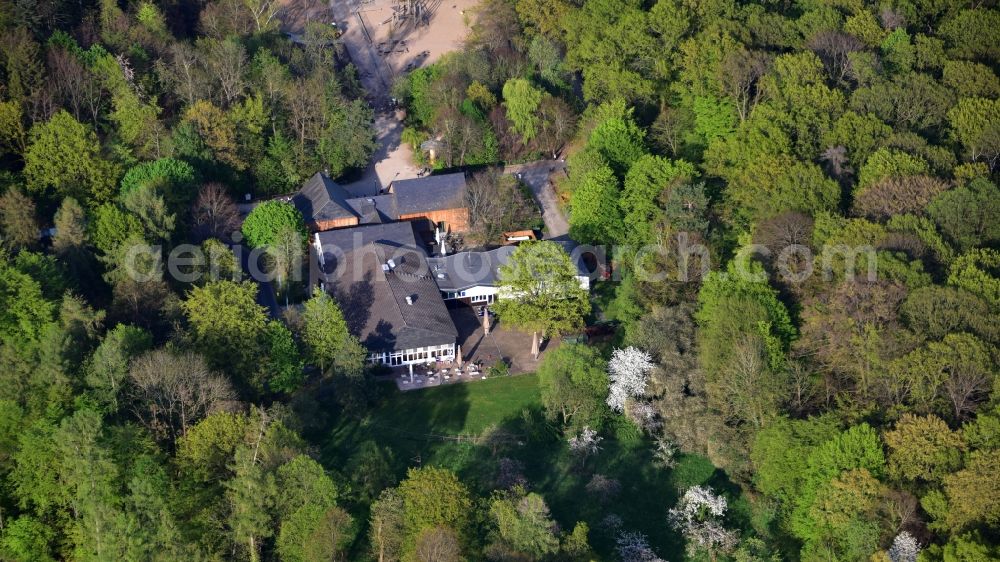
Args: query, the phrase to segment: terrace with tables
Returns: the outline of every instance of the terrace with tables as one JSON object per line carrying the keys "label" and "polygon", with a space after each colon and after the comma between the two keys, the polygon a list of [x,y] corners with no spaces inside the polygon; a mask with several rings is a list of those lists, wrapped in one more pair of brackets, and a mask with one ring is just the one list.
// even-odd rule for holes
{"label": "terrace with tables", "polygon": [[393,368],[392,379],[400,390],[404,391],[464,382],[469,382],[477,380],[483,380],[487,378],[484,366],[476,362],[466,362],[460,367],[457,362],[445,361],[433,361],[422,365],[414,365],[411,374],[409,366]]}

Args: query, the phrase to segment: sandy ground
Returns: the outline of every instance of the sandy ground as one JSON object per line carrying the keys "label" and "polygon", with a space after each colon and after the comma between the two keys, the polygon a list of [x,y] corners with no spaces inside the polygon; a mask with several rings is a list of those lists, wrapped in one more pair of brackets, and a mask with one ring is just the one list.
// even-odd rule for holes
{"label": "sandy ground", "polygon": [[420,67],[435,61],[445,53],[459,49],[467,33],[466,19],[471,19],[471,13],[467,12],[477,4],[477,0],[431,0],[425,3],[418,17],[394,18],[393,1],[378,0],[361,8],[358,12],[363,20],[378,53],[382,56],[394,77],[412,68]]}
{"label": "sandy ground", "polygon": [[[394,180],[417,177],[419,169],[412,160],[410,147],[400,144],[403,114],[386,108],[394,81],[405,72],[433,63],[445,53],[459,48],[468,33],[464,14],[476,4],[478,0],[431,0],[425,3],[419,22],[414,18],[393,18],[393,6],[405,4],[391,0],[331,0],[329,7],[334,20],[344,29],[342,40],[376,109],[375,126],[380,146],[360,180],[344,187],[359,195],[373,194]],[[307,4],[310,0],[292,0]]]}

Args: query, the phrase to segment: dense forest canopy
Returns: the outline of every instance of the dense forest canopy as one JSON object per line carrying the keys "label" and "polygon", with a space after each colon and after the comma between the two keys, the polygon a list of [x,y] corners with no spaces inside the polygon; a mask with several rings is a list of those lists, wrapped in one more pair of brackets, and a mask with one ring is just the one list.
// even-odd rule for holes
{"label": "dense forest canopy", "polygon": [[[530,405],[469,435],[451,435],[433,423],[456,404],[435,404],[424,425],[383,425],[401,414],[397,395],[378,383],[335,298],[294,283],[305,249],[303,216],[281,200],[260,204],[246,218],[235,200],[289,194],[316,172],[350,180],[377,150],[374,109],[333,26],[316,21],[292,39],[282,31],[282,6],[269,0],[115,1],[14,0],[0,5],[0,560],[434,560],[654,560],[972,562],[1000,559],[1000,10],[994,1],[922,0],[485,0],[466,16],[472,30],[461,48],[397,78],[392,91],[406,113],[402,139],[428,168],[469,169],[474,234],[487,241],[527,220],[528,197],[498,166],[544,159],[567,165],[552,176],[574,241],[608,247],[610,279],[594,281],[591,299],[502,304],[500,319],[550,337],[598,321],[615,328],[609,341],[562,344],[544,354],[528,393]],[[258,285],[241,279],[241,243],[262,250],[283,301],[301,303],[279,318],[258,303]],[[183,245],[204,256],[168,273],[160,262]],[[433,162],[418,147],[430,138],[443,148]]]}

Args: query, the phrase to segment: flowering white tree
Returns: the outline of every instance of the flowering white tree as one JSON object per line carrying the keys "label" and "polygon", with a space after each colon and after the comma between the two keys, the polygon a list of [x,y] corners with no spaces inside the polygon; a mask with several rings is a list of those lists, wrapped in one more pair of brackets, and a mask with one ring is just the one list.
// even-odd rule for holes
{"label": "flowering white tree", "polygon": [[893,562],[916,562],[916,561],[921,550],[920,546],[915,537],[906,531],[901,531],[895,538],[892,545],[888,551],[888,557]]}
{"label": "flowering white tree", "polygon": [[620,494],[622,487],[621,483],[617,479],[609,478],[601,474],[595,474],[584,488],[589,495],[596,498],[600,503],[605,504],[613,500]]}
{"label": "flowering white tree", "polygon": [[609,378],[609,394],[606,402],[615,412],[623,412],[627,400],[644,394],[648,379],[648,373],[654,366],[651,356],[646,352],[631,346],[624,349],[615,349],[608,364]]}
{"label": "flowering white tree", "polygon": [[592,429],[588,426],[584,426],[579,434],[568,439],[570,451],[579,456],[585,458],[590,455],[596,454],[600,449],[599,443],[604,439],[597,434],[597,431]]}
{"label": "flowering white tree", "polygon": [[631,401],[626,404],[625,411],[626,415],[641,429],[648,434],[654,434],[662,428],[663,424],[654,406],[649,401]]}
{"label": "flowering white tree", "polygon": [[614,531],[618,530],[622,527],[623,523],[621,517],[616,514],[611,513],[607,515],[603,518],[599,524],[601,528],[607,531]]}
{"label": "flowering white tree", "polygon": [[676,456],[678,452],[678,448],[673,442],[668,439],[663,437],[659,437],[656,442],[656,446],[653,452],[653,456],[656,462],[661,466],[668,469],[676,467],[677,462]]}
{"label": "flowering white tree", "polygon": [[634,532],[622,532],[618,536],[616,541],[617,545],[616,549],[620,557],[623,562],[664,562],[663,559],[659,558],[651,548],[646,537],[642,533]]}
{"label": "flowering white tree", "polygon": [[715,494],[709,487],[695,486],[686,491],[676,507],[669,510],[668,519],[672,527],[683,534],[687,540],[689,551],[695,552],[699,549],[709,550],[714,560],[714,553],[717,549],[723,551],[731,550],[738,542],[737,534],[723,527],[722,520],[728,507],[726,498]]}

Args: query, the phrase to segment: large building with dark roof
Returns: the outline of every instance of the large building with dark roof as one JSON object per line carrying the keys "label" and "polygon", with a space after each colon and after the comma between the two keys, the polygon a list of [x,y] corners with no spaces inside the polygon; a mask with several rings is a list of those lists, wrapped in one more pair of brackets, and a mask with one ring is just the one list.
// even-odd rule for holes
{"label": "large building with dark roof", "polygon": [[[461,302],[474,305],[490,304],[499,298],[499,269],[508,262],[516,247],[507,246],[486,250],[462,251],[444,256],[429,255],[428,248],[410,220],[390,223],[366,224],[314,233],[311,245],[322,271],[319,281],[339,302],[351,331],[368,349],[370,363],[394,366],[414,365],[437,359],[452,360],[456,352],[457,332],[447,309],[447,302]],[[582,287],[589,287],[589,276],[581,256],[571,253],[576,260]]]}
{"label": "large building with dark roof", "polygon": [[391,183],[387,192],[376,196],[356,197],[323,173],[318,173],[311,177],[292,198],[292,202],[301,213],[310,229],[318,232],[367,224],[375,224],[396,221],[416,221],[420,229],[432,231],[441,226],[445,232],[465,232],[469,226],[469,213],[465,199],[467,187],[464,173],[459,172],[398,181]]}
{"label": "large building with dark roof", "polygon": [[434,360],[454,360],[456,351],[457,331],[421,251],[414,248],[391,245],[376,241],[367,243],[342,255],[336,268],[337,274],[326,287],[335,297],[343,310],[349,328],[367,349],[369,362],[394,366],[418,364]]}
{"label": "large building with dark roof", "polygon": [[[457,173],[394,182],[387,193],[372,197],[355,197],[323,174],[315,174],[292,199],[313,231],[311,247],[323,272],[318,281],[338,299],[351,332],[368,348],[368,362],[393,366],[414,365],[437,359],[451,360],[455,357],[458,334],[447,308],[447,301],[489,305],[498,297],[498,269],[508,261],[514,246],[431,256],[431,243],[438,254],[445,249],[438,242],[439,234],[468,229],[469,214],[465,204],[466,185],[464,173]],[[589,278],[580,261],[581,284],[589,287]]]}

